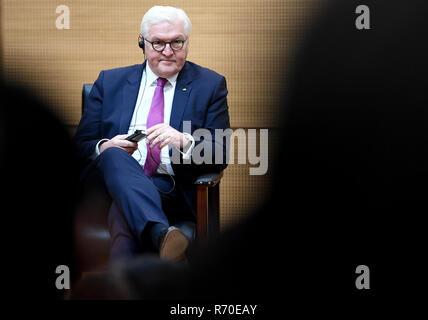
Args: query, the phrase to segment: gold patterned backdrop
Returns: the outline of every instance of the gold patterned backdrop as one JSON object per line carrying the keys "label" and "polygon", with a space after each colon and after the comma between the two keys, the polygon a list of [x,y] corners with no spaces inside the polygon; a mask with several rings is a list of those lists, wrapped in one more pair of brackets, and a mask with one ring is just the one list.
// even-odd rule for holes
{"label": "gold patterned backdrop", "polygon": [[[277,98],[281,95],[288,70],[287,66],[302,35],[302,30],[309,22],[320,0],[189,0],[185,1],[87,0],[2,0],[1,5],[1,49],[2,69],[6,78],[28,86],[45,100],[57,113],[73,133],[81,115],[81,89],[83,83],[93,82],[101,70],[139,63],[143,62],[143,54],[136,44],[142,15],[153,5],[171,5],[184,9],[191,19],[193,26],[190,42],[189,60],[214,70],[226,77],[229,91],[228,98],[232,128],[256,129],[269,128],[269,150],[274,150],[277,133],[277,123],[280,107]],[[223,227],[244,217],[250,209],[257,207],[269,192],[270,170],[266,175],[254,176],[248,175],[251,164],[230,164],[221,183],[221,219]],[[70,9],[70,29],[57,30],[56,23],[58,15],[55,8],[64,4]]]}

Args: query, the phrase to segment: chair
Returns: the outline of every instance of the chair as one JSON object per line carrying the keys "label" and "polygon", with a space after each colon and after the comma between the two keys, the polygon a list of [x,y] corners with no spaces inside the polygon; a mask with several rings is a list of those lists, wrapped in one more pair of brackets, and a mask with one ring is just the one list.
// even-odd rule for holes
{"label": "chair", "polygon": [[[88,201],[84,201],[79,204],[74,223],[74,235],[75,257],[78,273],[94,271],[107,264],[111,244],[111,240],[107,224],[108,202],[105,195],[99,194],[93,195],[87,197]],[[196,238],[199,240],[215,235],[219,232],[219,210],[219,187],[223,172],[202,175],[195,180],[197,197]],[[92,88],[92,84],[84,84],[82,92],[82,113],[86,106],[87,98]],[[88,193],[96,191],[86,190]]]}

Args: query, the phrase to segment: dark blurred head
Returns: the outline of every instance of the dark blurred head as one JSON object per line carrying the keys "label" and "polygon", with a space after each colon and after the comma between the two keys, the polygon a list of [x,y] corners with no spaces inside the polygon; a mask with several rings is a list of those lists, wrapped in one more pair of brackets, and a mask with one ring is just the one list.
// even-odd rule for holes
{"label": "dark blurred head", "polygon": [[58,265],[65,264],[72,270],[71,243],[71,217],[74,207],[77,174],[74,154],[68,133],[59,119],[37,98],[24,89],[3,84],[0,89],[2,99],[0,123],[0,167],[3,187],[1,195],[2,215],[2,229],[3,245],[7,248],[2,253],[2,259],[5,270],[2,274],[8,282],[8,294],[12,296],[16,295],[32,299],[61,297],[63,293],[55,288],[55,270]]}
{"label": "dark blurred head", "polygon": [[315,284],[321,273],[332,289],[334,280],[343,289],[352,289],[356,266],[368,263],[376,277],[377,288],[398,288],[398,284],[389,281],[393,276],[393,270],[406,270],[406,276],[414,275],[416,266],[421,265],[421,247],[425,233],[422,220],[427,207],[426,199],[428,172],[427,150],[428,90],[428,23],[426,16],[428,5],[423,1],[413,1],[411,5],[406,5],[401,1],[364,1],[371,13],[371,30],[358,30],[354,24],[358,14],[354,13],[361,1],[333,1],[312,27],[298,52],[289,81],[288,94],[284,108],[283,132],[274,183],[273,203],[279,204],[280,213],[276,215],[281,222],[287,245],[298,257],[291,260],[299,263],[297,270],[315,274],[314,278],[306,277],[309,288],[324,288]]}

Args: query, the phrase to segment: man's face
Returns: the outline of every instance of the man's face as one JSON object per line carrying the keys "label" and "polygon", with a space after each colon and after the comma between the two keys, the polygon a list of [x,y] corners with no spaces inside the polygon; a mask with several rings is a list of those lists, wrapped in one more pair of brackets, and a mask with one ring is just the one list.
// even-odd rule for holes
{"label": "man's face", "polygon": [[147,40],[152,42],[158,40],[169,42],[175,40],[186,40],[181,50],[176,51],[172,50],[169,44],[167,44],[163,51],[159,52],[153,49],[151,43],[145,41],[145,54],[149,65],[152,71],[158,76],[163,78],[167,78],[179,72],[183,67],[188,53],[189,41],[185,35],[183,23],[179,21],[167,22],[151,25],[149,29],[149,33]]}

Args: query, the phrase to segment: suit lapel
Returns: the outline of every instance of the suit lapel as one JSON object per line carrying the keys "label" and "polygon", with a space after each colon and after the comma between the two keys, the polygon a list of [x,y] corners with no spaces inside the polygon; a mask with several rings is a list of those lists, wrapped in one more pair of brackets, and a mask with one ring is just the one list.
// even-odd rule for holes
{"label": "suit lapel", "polygon": [[136,67],[129,77],[124,85],[122,92],[122,105],[120,117],[119,134],[127,133],[132,117],[138,95],[143,70],[144,70],[146,61],[141,65],[137,65]]}
{"label": "suit lapel", "polygon": [[189,64],[186,62],[183,68],[179,74],[177,80],[172,106],[170,121],[170,126],[176,129],[176,130],[180,130],[180,126],[190,93],[192,88],[191,84],[192,80],[191,72]]}

